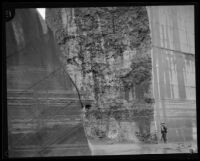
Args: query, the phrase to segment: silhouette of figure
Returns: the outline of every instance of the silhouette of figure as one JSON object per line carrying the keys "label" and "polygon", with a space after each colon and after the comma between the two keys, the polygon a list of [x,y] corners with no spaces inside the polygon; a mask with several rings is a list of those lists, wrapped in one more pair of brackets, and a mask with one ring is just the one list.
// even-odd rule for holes
{"label": "silhouette of figure", "polygon": [[165,124],[166,123],[161,123],[161,142],[163,139],[164,143],[167,143],[167,135],[166,137],[167,133],[167,128]]}

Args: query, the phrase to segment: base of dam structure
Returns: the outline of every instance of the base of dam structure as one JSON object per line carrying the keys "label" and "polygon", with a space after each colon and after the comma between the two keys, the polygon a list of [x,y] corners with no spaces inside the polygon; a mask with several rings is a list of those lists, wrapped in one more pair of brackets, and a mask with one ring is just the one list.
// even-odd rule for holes
{"label": "base of dam structure", "polygon": [[[15,144],[15,141],[20,141],[20,145],[18,145],[11,147],[9,151],[9,155],[11,158],[14,157],[36,157],[57,156],[77,156],[90,155],[90,150],[88,147],[87,142],[87,138],[83,135],[84,131],[83,125],[80,123],[75,123],[77,124],[69,125],[58,125],[54,127],[48,128],[43,128],[37,132],[33,132],[24,134],[24,133],[11,134],[10,139],[14,141],[9,145]],[[19,139],[23,136],[21,140]]]}
{"label": "base of dam structure", "polygon": [[44,96],[47,96],[46,92],[42,91],[37,93],[40,97],[37,98],[37,104],[33,101],[36,101],[31,90],[25,92],[21,92],[19,97],[19,90],[9,91],[8,92],[8,102],[9,130],[8,134],[9,138],[9,157],[23,157],[64,156],[90,155],[90,151],[87,140],[85,134],[81,116],[80,103],[78,99],[74,97],[74,93],[67,93],[56,91],[48,91],[49,98],[44,98]]}
{"label": "base of dam structure", "polygon": [[[7,63],[7,101],[8,145],[8,158],[30,157],[61,156],[75,156],[90,155],[91,153],[85,133],[81,117],[82,111],[82,106],[76,90],[59,61],[59,51],[57,47],[52,34],[43,21],[35,9],[16,9],[16,13],[14,19],[6,23]],[[82,100],[83,105],[88,100]]]}

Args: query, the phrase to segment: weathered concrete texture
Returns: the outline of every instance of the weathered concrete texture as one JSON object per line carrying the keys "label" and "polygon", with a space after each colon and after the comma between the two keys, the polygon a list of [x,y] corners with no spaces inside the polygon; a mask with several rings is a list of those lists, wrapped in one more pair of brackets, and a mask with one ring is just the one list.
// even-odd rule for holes
{"label": "weathered concrete texture", "polygon": [[[46,19],[47,23],[53,32],[57,42],[62,50],[62,60],[79,90],[89,94],[84,96],[86,98],[90,98],[94,101],[93,110],[102,109],[120,108],[123,109],[129,108],[132,113],[131,109],[137,107],[132,104],[135,103],[148,103],[142,107],[149,108],[150,105],[153,112],[153,103],[145,101],[152,98],[151,77],[151,69],[152,65],[151,61],[150,48],[151,40],[150,42],[148,15],[145,7],[138,6],[136,7],[114,7],[82,8],[61,8],[47,9],[46,14]],[[93,122],[96,129],[98,132],[98,121],[89,119],[88,124],[92,126],[88,129],[92,135]],[[115,130],[109,131],[108,127],[105,129],[108,130],[105,135],[111,138],[119,136],[111,133]],[[152,116],[147,113],[143,116],[131,115],[134,117],[139,117],[143,118]],[[109,120],[101,116],[100,120],[109,124]],[[127,135],[134,135],[136,134],[129,131]],[[138,126],[142,126],[145,122],[140,122]],[[99,115],[103,115],[99,110]],[[131,130],[132,125],[129,124]],[[139,131],[143,131],[141,127]],[[122,129],[127,127],[123,126]],[[122,111],[117,111],[123,113]],[[116,126],[116,131],[118,130]]]}
{"label": "weathered concrete texture", "polygon": [[[47,23],[53,31],[58,44],[59,44],[63,54],[63,61],[65,61],[66,67],[72,78],[76,83],[79,89],[82,90],[88,91],[93,99],[99,103],[107,101],[107,99],[122,97],[129,101],[129,93],[135,95],[130,97],[130,99],[144,97],[143,94],[145,93],[143,88],[139,88],[137,84],[135,90],[129,90],[134,87],[128,87],[129,91],[124,88],[124,84],[120,77],[129,77],[126,75],[131,75],[131,70],[132,60],[143,55],[148,54],[148,50],[150,49],[150,40],[147,13],[145,7],[100,7],[98,8],[77,8],[47,9],[46,14]],[[132,73],[140,71],[140,72],[144,72],[139,69],[135,69]],[[133,86],[134,81],[129,84],[129,86]],[[151,59],[146,60],[151,64]],[[151,71],[150,66],[147,70]],[[149,90],[149,86],[145,89]],[[143,63],[138,60],[138,63]],[[141,83],[140,80],[136,83]],[[141,77],[141,75],[137,76]],[[141,78],[134,78],[137,79]]]}
{"label": "weathered concrete texture", "polygon": [[74,88],[69,78],[65,73],[63,68],[59,60],[59,56],[60,52],[56,45],[53,35],[35,9],[16,9],[16,14],[13,20],[6,23],[6,30],[7,82],[8,128],[8,148],[9,157],[53,156],[66,155],[90,155],[90,151],[81,118],[81,106],[76,92],[74,92]]}
{"label": "weathered concrete texture", "polygon": [[154,95],[156,102],[155,113],[155,117],[157,124],[159,130],[159,122],[166,122],[169,128],[169,132],[168,136],[170,141],[196,141],[196,105],[195,64],[194,37],[194,6],[150,6],[152,7],[147,7],[150,23],[152,42],[153,76],[153,85]]}

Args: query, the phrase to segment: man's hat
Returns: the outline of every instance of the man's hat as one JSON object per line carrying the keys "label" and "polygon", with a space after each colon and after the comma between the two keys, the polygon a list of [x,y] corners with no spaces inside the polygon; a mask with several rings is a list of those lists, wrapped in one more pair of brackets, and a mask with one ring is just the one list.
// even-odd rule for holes
{"label": "man's hat", "polygon": [[161,124],[165,124],[163,121]]}

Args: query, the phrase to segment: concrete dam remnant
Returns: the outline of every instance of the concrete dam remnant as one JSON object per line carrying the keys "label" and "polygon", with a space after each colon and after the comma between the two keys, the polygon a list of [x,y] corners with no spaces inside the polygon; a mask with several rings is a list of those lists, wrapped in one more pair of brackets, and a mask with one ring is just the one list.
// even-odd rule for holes
{"label": "concrete dam remnant", "polygon": [[91,154],[81,119],[81,113],[82,109],[76,90],[61,64],[59,58],[60,51],[56,45],[53,35],[51,31],[35,9],[15,9],[15,17],[10,21],[6,23],[6,38],[7,84],[8,133],[8,148],[9,157],[35,157],[52,156],[85,155],[89,155]]}
{"label": "concrete dam remnant", "polygon": [[83,98],[93,100],[91,108],[87,112],[85,119],[86,134],[92,138],[98,137],[105,138],[110,136],[109,125],[112,122],[111,117],[123,126],[125,126],[124,122],[136,120],[135,131],[129,132],[130,137],[124,137],[124,127],[115,130],[121,134],[116,134],[117,140],[121,140],[122,134],[124,139],[133,137],[137,131],[142,135],[150,135],[154,128],[152,123],[153,119],[153,109],[154,104],[152,92],[152,77],[151,73],[152,67],[150,51],[151,47],[150,29],[146,7],[139,6],[135,7],[101,7],[79,8],[48,8],[46,11],[46,22],[53,32],[57,43],[62,51],[63,62],[71,77],[77,85],[81,92],[86,93]]}

